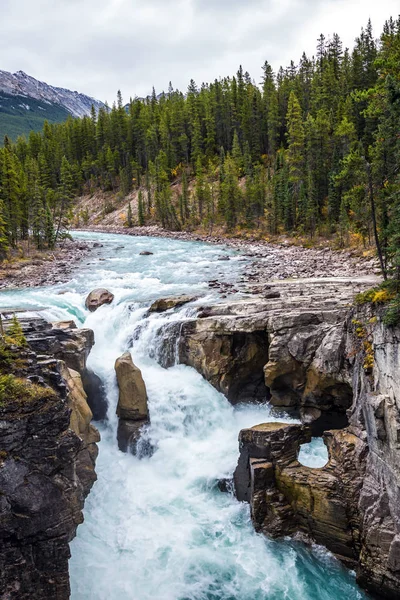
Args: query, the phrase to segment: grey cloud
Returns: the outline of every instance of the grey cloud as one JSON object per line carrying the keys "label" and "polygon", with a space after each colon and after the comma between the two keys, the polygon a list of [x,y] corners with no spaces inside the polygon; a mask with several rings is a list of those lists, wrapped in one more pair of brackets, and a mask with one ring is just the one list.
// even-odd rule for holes
{"label": "grey cloud", "polygon": [[[101,99],[114,100],[117,89],[121,89],[125,98],[150,93],[152,85],[161,92],[171,79],[175,87],[185,89],[191,77],[199,83],[233,73],[241,63],[256,81],[260,79],[261,66],[267,58],[276,70],[280,64],[287,65],[292,57],[297,62],[303,48],[312,55],[319,32],[331,33],[335,30],[352,40],[371,13],[372,8],[353,0],[147,0],[59,0],[2,0],[2,17],[0,21],[0,68],[13,71],[21,69],[49,83],[78,90]],[[386,18],[397,0],[382,0],[374,14],[387,12]]]}

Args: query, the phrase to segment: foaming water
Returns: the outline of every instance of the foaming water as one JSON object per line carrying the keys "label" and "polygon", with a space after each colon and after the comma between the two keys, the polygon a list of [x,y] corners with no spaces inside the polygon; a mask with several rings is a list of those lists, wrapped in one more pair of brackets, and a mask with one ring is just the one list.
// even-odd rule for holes
{"label": "foaming water", "polygon": [[[79,233],[81,238],[101,240],[104,245],[72,281],[51,288],[0,293],[0,306],[23,306],[31,310],[44,307],[43,315],[50,320],[74,318],[78,324],[94,328],[96,343],[89,357],[89,365],[104,381],[109,402],[108,423],[100,426],[102,438],[96,469],[98,478],[85,504],[85,521],[71,545],[70,574],[73,600],[326,600],[365,599],[352,577],[329,553],[317,546],[309,548],[291,541],[272,541],[254,532],[247,504],[237,502],[232,494],[220,492],[217,480],[231,478],[238,456],[238,434],[241,429],[274,419],[267,404],[233,406],[190,367],[175,364],[174,344],[179,332],[179,323],[193,315],[192,305],[171,313],[147,315],[152,299],[173,294],[189,293],[201,296],[209,295],[206,280],[219,277],[238,278],[242,266],[238,255],[219,247],[168,240]],[[151,423],[144,435],[154,449],[152,456],[141,459],[118,451],[116,443],[117,420],[115,413],[118,394],[114,369],[114,360],[129,348],[142,373],[148,390]],[[106,287],[116,295],[114,302],[89,315],[84,306],[85,297],[93,287]],[[142,249],[154,252],[153,256],[139,256]],[[231,261],[217,261],[222,254],[229,254]],[[159,361],[174,365],[167,369],[160,366]]]}
{"label": "foaming water", "polygon": [[322,438],[313,438],[311,443],[301,445],[299,454],[298,459],[301,464],[313,468],[320,468],[326,465],[328,461],[328,451],[326,446]]}

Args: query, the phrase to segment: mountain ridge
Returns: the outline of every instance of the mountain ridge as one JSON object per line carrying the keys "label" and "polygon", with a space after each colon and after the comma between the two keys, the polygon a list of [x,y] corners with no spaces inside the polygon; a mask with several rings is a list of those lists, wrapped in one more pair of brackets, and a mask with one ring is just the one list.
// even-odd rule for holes
{"label": "mountain ridge", "polygon": [[0,92],[17,96],[26,96],[33,99],[46,101],[58,104],[65,108],[72,116],[79,117],[89,114],[92,104],[98,112],[101,107],[105,107],[104,103],[90,96],[64,88],[53,86],[42,81],[38,80],[21,70],[14,73],[0,70]]}
{"label": "mountain ridge", "polygon": [[43,127],[44,122],[57,123],[65,121],[69,116],[80,117],[90,114],[92,104],[97,112],[106,104],[94,98],[78,92],[54,86],[38,80],[22,71],[11,73],[7,71],[0,70],[0,141],[6,135],[14,140],[21,135],[27,135],[32,131],[40,131]]}

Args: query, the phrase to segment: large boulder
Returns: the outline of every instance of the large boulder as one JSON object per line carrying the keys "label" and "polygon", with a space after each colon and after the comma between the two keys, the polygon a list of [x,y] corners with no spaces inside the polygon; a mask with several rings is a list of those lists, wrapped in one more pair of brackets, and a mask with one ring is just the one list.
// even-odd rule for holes
{"label": "large boulder", "polygon": [[180,296],[169,297],[156,300],[151,306],[149,310],[150,313],[159,313],[164,312],[171,309],[176,308],[193,301],[197,300],[197,296],[183,295],[178,295]]}
{"label": "large boulder", "polygon": [[103,288],[99,288],[92,291],[87,297],[85,302],[85,306],[90,312],[94,312],[101,306],[105,304],[111,304],[114,298],[113,294],[107,290]]}
{"label": "large boulder", "polygon": [[134,364],[130,353],[128,351],[116,360],[115,367],[119,389],[119,398],[116,412],[119,418],[119,423],[117,433],[118,446],[120,450],[124,452],[130,451],[135,455],[137,452],[137,448],[144,426],[149,423],[147,393],[141,372]]}
{"label": "large boulder", "polygon": [[135,421],[148,419],[148,413],[147,394],[145,384],[140,370],[134,364],[130,353],[126,352],[115,361],[115,368],[119,389],[119,398],[117,408],[117,414],[120,418]]}

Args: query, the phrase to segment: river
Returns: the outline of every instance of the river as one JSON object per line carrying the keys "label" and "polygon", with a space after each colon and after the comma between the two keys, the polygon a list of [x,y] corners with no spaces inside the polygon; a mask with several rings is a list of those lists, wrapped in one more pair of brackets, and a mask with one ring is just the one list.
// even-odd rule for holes
{"label": "river", "polygon": [[[149,305],[156,298],[185,293],[196,294],[218,302],[218,292],[211,292],[206,281],[219,278],[233,281],[247,265],[234,251],[212,245],[158,238],[143,238],[79,232],[76,237],[103,243],[79,269],[71,281],[51,287],[1,292],[0,307],[20,306],[32,310],[43,308],[43,316],[49,320],[73,319],[80,325],[94,329],[96,342],[87,363],[102,379],[106,388],[109,406],[107,423],[99,425],[102,438],[96,469],[98,478],[86,502],[84,513],[85,519],[71,545],[70,574],[73,600],[363,600],[367,597],[356,585],[354,576],[320,546],[307,547],[292,540],[274,541],[255,533],[251,523],[248,504],[238,503],[233,495],[219,491],[217,480],[231,476],[238,458],[238,434],[240,429],[274,419],[268,404],[233,406],[194,370],[180,364],[164,370],[156,361],[164,340],[157,332],[162,324],[189,318],[193,308],[184,307],[172,314],[145,316]],[[141,458],[119,452],[116,443],[117,420],[115,413],[118,394],[114,369],[114,360],[129,348],[143,375],[148,391],[151,423],[144,438],[155,450],[151,456],[144,454]],[[114,302],[90,314],[85,309],[84,302],[89,290],[103,286],[115,294]],[[325,448],[317,441],[303,452],[304,463],[317,467],[324,460]],[[140,256],[142,250],[150,250],[154,255]],[[230,261],[218,261],[222,255],[229,255]]]}

